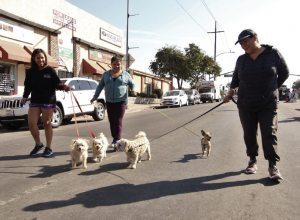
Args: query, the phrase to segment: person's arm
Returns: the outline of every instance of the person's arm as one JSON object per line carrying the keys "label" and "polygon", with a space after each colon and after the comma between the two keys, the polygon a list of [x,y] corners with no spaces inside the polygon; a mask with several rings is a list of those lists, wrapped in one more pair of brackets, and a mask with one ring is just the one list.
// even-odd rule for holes
{"label": "person's arm", "polygon": [[52,83],[53,87],[54,87],[59,90],[64,90],[69,91],[70,89],[71,88],[67,85],[63,86],[59,85],[62,84],[56,72],[52,67],[51,69],[51,75]]}
{"label": "person's arm", "polygon": [[32,90],[30,83],[31,77],[31,72],[32,70],[31,69],[27,72],[24,83],[24,88],[23,97],[21,101],[21,102],[24,106],[26,102],[28,97]]}
{"label": "person's arm", "polygon": [[128,72],[128,84],[131,90],[131,91],[135,91],[136,89],[136,88],[135,84],[134,84],[130,74]]}
{"label": "person's arm", "polygon": [[95,93],[93,97],[90,101],[92,103],[96,100],[97,100],[98,97],[103,89],[105,84],[104,83],[104,79],[105,75],[104,73],[96,89]]}
{"label": "person's arm", "polygon": [[277,68],[278,72],[277,85],[279,89],[283,84],[285,80],[289,77],[289,70],[287,65],[283,57],[279,51],[278,50],[274,50],[276,51],[276,55],[278,60],[277,61]]}
{"label": "person's arm", "polygon": [[130,74],[128,72],[128,84],[131,90],[131,94],[134,95],[136,95],[136,91],[135,93],[136,88],[135,84],[134,84]]}
{"label": "person's arm", "polygon": [[230,99],[234,96],[235,92],[235,88],[239,86],[238,69],[238,59],[237,61],[234,72],[233,73],[230,89],[226,96],[225,96],[223,101],[226,103],[230,101]]}

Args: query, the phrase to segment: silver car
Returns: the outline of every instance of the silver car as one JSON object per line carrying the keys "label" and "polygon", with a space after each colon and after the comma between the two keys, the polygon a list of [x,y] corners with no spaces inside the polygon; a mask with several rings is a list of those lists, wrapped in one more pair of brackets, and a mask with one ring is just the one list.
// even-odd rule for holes
{"label": "silver car", "polygon": [[185,91],[188,97],[188,98],[189,103],[193,104],[194,106],[196,102],[197,103],[200,104],[201,100],[201,99],[200,95],[198,91],[194,89],[190,90]]}

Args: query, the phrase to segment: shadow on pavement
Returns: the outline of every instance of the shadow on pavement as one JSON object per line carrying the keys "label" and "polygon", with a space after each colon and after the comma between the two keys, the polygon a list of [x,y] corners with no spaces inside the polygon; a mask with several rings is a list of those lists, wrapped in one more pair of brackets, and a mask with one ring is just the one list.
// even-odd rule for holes
{"label": "shadow on pavement", "polygon": [[102,165],[101,163],[102,162],[98,163],[100,167],[98,168],[100,169],[89,171],[83,172],[77,175],[85,175],[83,176],[91,175],[95,175],[105,172],[113,171],[117,170],[126,169],[129,165],[129,163],[127,162],[122,163],[118,163],[106,164]]}
{"label": "shadow on pavement", "polygon": [[297,121],[300,121],[300,117],[292,117],[294,118],[289,118],[285,120],[278,121],[278,123],[285,123]]}
{"label": "shadow on pavement", "polygon": [[67,164],[56,166],[40,166],[41,168],[39,172],[43,172],[32,176],[29,176],[29,178],[45,178],[53,176],[57,174],[58,174],[71,171],[71,164],[69,163]]}
{"label": "shadow on pavement", "polygon": [[199,159],[199,156],[196,156],[201,154],[202,156],[202,153],[198,153],[196,154],[189,154],[183,155],[185,156],[181,159],[177,161],[173,161],[171,162],[176,162],[185,163],[190,161],[191,160],[195,159]]}
{"label": "shadow on pavement", "polygon": [[[87,208],[92,208],[100,206],[110,206],[115,205],[136,203],[137,202],[150,200],[162,197],[183,194],[215,190],[233,187],[243,186],[255,184],[262,184],[265,186],[272,186],[278,184],[280,181],[272,182],[267,178],[255,180],[244,180],[231,182],[209,183],[207,182],[229,177],[241,175],[244,171],[238,171],[236,172],[230,172],[209,176],[199,177],[174,181],[166,181],[147,183],[139,185],[134,185],[129,183],[125,184],[119,184],[95,189],[77,194],[74,198],[67,200],[44,202],[31,205],[22,209],[25,211],[30,211],[34,212],[59,208],[80,204]],[[120,168],[126,164],[118,164]],[[103,170],[109,170],[106,166]]]}
{"label": "shadow on pavement", "polygon": [[[0,157],[0,161],[3,161],[18,160],[31,159],[38,158],[42,157],[42,152],[38,153],[40,154],[34,156],[30,156],[28,152],[28,155],[22,155],[6,156],[2,156]],[[52,156],[48,158],[54,158],[52,157],[61,156],[68,155],[71,153],[68,151],[66,152],[54,152]]]}

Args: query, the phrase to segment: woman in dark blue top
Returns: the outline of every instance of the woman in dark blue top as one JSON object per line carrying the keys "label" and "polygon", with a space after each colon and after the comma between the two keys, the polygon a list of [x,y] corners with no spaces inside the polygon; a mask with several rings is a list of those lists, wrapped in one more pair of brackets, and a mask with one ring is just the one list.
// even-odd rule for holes
{"label": "woman in dark blue top", "polygon": [[262,145],[265,159],[269,161],[269,178],[274,179],[283,179],[275,163],[280,160],[277,150],[277,136],[278,120],[277,116],[278,110],[278,90],[284,82],[289,77],[289,70],[283,57],[278,50],[269,45],[259,45],[257,34],[252,29],[247,29],[241,32],[236,43],[240,44],[245,53],[238,58],[233,75],[229,93],[224,99],[225,103],[230,101],[235,92],[235,88],[238,88],[238,107],[240,119],[244,132],[244,139],[247,150],[247,155],[251,158],[246,169],[246,173],[256,173],[258,164],[256,158],[258,155],[257,130],[259,123],[262,137]]}

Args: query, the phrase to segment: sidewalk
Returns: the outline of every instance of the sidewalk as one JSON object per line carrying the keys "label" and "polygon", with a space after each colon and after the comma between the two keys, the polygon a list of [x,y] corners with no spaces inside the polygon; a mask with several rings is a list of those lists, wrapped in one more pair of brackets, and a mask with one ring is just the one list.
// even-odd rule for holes
{"label": "sidewalk", "polygon": [[[138,112],[143,111],[150,111],[154,109],[152,108],[152,107],[159,108],[162,108],[159,106],[161,105],[157,103],[153,103],[149,105],[145,104],[128,104],[128,109],[126,109],[125,114],[130,113]],[[78,122],[79,121],[84,120],[83,116],[79,116],[81,117],[77,117]],[[92,116],[86,116],[88,120],[93,120]],[[106,113],[105,112],[107,118],[107,111]],[[74,121],[74,118],[71,120]],[[151,108],[150,106],[151,106],[152,106]]]}

